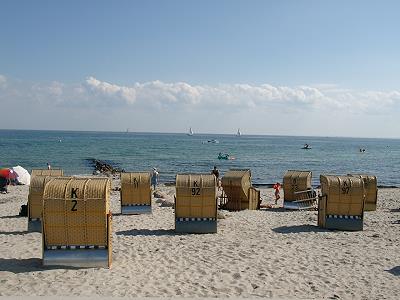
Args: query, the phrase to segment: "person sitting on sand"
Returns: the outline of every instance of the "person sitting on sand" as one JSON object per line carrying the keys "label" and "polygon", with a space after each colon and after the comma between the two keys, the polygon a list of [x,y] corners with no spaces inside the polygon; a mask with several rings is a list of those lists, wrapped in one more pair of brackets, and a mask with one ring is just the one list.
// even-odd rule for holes
{"label": "person sitting on sand", "polygon": [[7,187],[9,183],[9,180],[7,178],[1,177],[0,178],[0,192],[5,194],[8,193]]}
{"label": "person sitting on sand", "polygon": [[280,198],[280,192],[281,184],[278,182],[276,182],[273,186],[274,191],[275,189],[275,204],[276,206],[277,202]]}

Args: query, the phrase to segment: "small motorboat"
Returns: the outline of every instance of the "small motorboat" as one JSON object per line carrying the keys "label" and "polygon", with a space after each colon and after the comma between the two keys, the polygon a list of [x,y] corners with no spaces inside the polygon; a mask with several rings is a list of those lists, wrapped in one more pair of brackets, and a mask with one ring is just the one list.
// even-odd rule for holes
{"label": "small motorboat", "polygon": [[305,149],[308,150],[313,148],[308,144],[303,144],[305,145],[301,148],[303,149]]}
{"label": "small motorboat", "polygon": [[218,144],[219,142],[220,141],[214,139],[212,140],[202,141],[202,144]]}
{"label": "small motorboat", "polygon": [[222,154],[221,151],[218,156],[218,159],[227,160],[235,160],[236,158],[232,156],[229,156],[231,155],[224,153],[226,154]]}
{"label": "small motorboat", "polygon": [[222,159],[227,160],[229,159],[229,154],[225,154],[219,153],[218,158],[218,159]]}
{"label": "small motorboat", "polygon": [[215,139],[210,140],[206,141],[209,143],[215,143],[215,144],[219,143],[219,141]]}

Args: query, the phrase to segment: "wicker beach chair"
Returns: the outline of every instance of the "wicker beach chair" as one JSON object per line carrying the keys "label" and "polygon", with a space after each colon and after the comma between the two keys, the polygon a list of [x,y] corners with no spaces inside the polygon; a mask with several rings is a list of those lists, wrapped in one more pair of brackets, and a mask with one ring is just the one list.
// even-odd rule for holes
{"label": "wicker beach chair", "polygon": [[43,227],[42,231],[43,251],[42,255],[44,267],[54,265],[80,267],[110,267],[112,250],[111,235],[111,216],[109,204],[110,200],[110,180],[106,178],[77,178],[65,177],[53,179],[45,185],[43,197]]}
{"label": "wicker beach chair", "polygon": [[216,179],[214,175],[204,174],[185,174],[187,175],[177,174],[176,179],[175,217],[175,231],[182,233],[217,233],[217,218]]}
{"label": "wicker beach chair", "polygon": [[321,195],[318,202],[318,226],[329,229],[346,230],[356,231],[359,230],[363,230],[363,218],[365,195],[364,183],[362,179],[358,177],[346,176],[320,175],[321,189]]}
{"label": "wicker beach chair", "polygon": [[121,188],[120,192],[121,200],[121,214],[152,214],[151,196],[150,173],[140,172],[142,173],[121,173]]}
{"label": "wicker beach chair", "polygon": [[283,206],[286,209],[300,210],[313,209],[315,208],[317,200],[317,194],[313,189],[311,183],[312,175],[312,171],[306,171],[288,170],[285,174],[283,178],[284,199]]}
{"label": "wicker beach chair", "polygon": [[232,169],[225,173],[222,179],[222,185],[223,191],[226,196],[226,200],[222,202],[221,208],[233,211],[238,211],[247,209],[252,210],[256,210],[260,208],[260,191],[252,187],[251,178],[251,171],[247,169],[244,170],[240,169]]}

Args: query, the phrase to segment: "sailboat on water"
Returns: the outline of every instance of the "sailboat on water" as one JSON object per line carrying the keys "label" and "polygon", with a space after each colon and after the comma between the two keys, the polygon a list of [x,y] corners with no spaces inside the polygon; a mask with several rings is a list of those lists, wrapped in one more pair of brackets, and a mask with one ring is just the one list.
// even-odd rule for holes
{"label": "sailboat on water", "polygon": [[193,136],[194,133],[191,127],[190,128],[188,134],[189,136]]}
{"label": "sailboat on water", "polygon": [[236,134],[237,137],[240,137],[242,135],[239,127]]}

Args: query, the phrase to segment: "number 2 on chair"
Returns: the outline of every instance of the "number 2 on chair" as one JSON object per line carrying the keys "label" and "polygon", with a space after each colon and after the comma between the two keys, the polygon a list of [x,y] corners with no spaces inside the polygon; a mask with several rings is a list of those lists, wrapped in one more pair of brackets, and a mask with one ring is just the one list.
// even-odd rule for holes
{"label": "number 2 on chair", "polygon": [[73,204],[71,211],[77,211],[76,207],[77,203],[77,200],[72,200]]}

